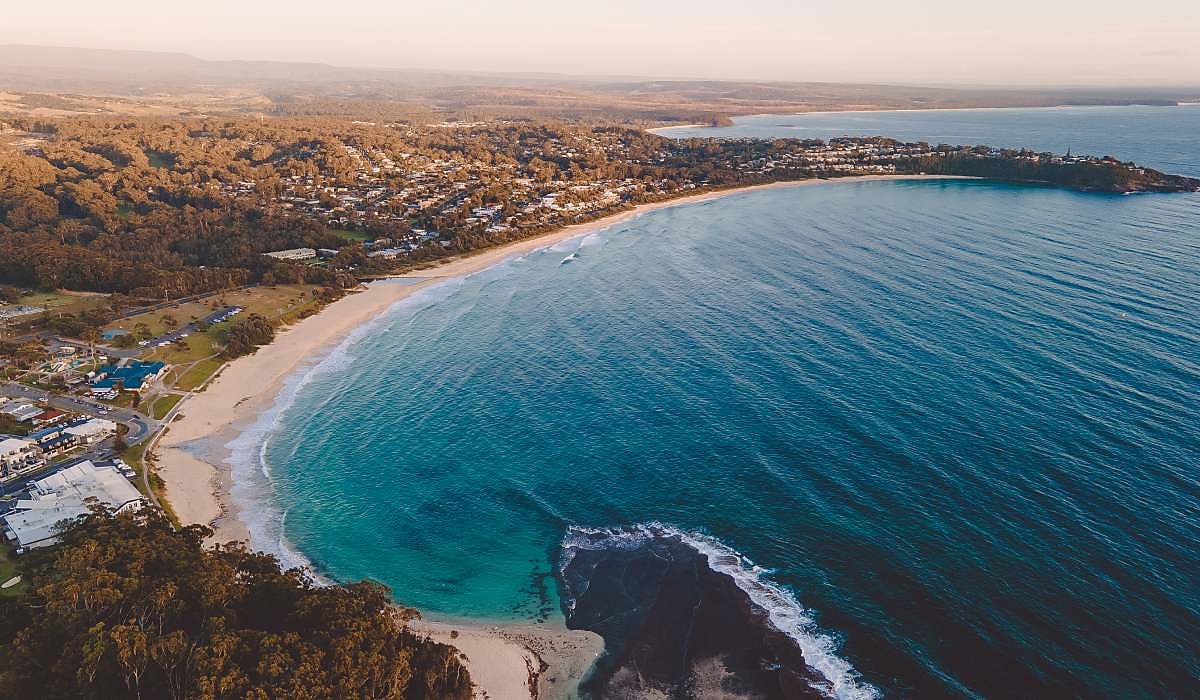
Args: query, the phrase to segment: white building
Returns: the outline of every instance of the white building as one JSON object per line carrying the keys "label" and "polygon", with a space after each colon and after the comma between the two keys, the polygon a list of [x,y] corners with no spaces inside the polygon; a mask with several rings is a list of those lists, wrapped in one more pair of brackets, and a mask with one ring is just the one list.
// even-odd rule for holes
{"label": "white building", "polygon": [[117,433],[117,427],[115,422],[107,419],[99,418],[91,418],[85,422],[64,428],[63,433],[74,436],[83,444],[91,445]]}
{"label": "white building", "polygon": [[144,502],[140,494],[116,467],[98,467],[88,460],[34,482],[28,500],[18,500],[14,511],[0,518],[5,528],[4,536],[23,549],[52,545],[57,539],[56,525],[64,521],[70,521],[89,512],[89,504],[94,503],[106,505],[117,513],[140,509]]}
{"label": "white building", "polygon": [[5,481],[16,478],[31,471],[46,465],[44,454],[38,445],[33,441],[15,437],[0,436],[0,481]]}
{"label": "white building", "polygon": [[312,259],[317,257],[317,251],[312,248],[298,248],[264,253],[265,256],[275,258],[273,259],[299,261]]}
{"label": "white building", "polygon": [[44,409],[38,407],[33,404],[13,401],[6,403],[3,408],[0,408],[0,412],[9,415],[19,422],[25,422],[42,413]]}

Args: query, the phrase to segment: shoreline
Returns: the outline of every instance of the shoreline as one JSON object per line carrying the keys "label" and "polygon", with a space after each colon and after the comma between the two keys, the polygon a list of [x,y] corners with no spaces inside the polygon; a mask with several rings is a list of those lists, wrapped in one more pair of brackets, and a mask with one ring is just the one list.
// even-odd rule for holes
{"label": "shoreline", "polygon": [[422,618],[409,624],[412,630],[434,641],[454,646],[466,657],[466,664],[476,687],[475,697],[495,700],[501,698],[525,698],[553,699],[575,697],[580,683],[604,650],[604,640],[597,634],[582,630],[568,630],[562,620],[542,623],[431,618]]}
{"label": "shoreline", "polygon": [[[1174,105],[1117,104],[1113,105],[1073,105],[1069,104],[1028,106],[986,107],[951,107],[917,108],[844,109],[776,112],[730,115],[730,120],[763,117],[787,117],[812,115],[902,113],[935,112],[999,111],[1020,110],[1103,109],[1141,107],[1161,107],[1166,108],[1196,106],[1200,103],[1179,102]],[[710,124],[678,124],[644,129],[648,133],[659,135],[666,131],[689,129],[720,129],[733,127],[717,127]]]}
{"label": "shoreline", "polygon": [[[870,175],[777,182],[709,191],[642,205],[592,221],[570,225],[536,236],[447,261],[432,267],[372,282],[278,333],[272,343],[224,365],[202,392],[191,394],[181,402],[176,415],[153,449],[153,463],[166,488],[164,495],[182,524],[200,523],[214,528],[209,544],[251,540],[251,533],[231,492],[234,487],[229,445],[276,404],[288,378],[344,341],[346,336],[424,289],[489,268],[511,258],[602,230],[656,210],[704,202],[750,191],[841,183],[899,180],[964,180],[968,177],[927,175]],[[538,697],[560,697],[575,686],[603,648],[598,636],[588,632],[570,631],[561,624],[489,624],[473,621],[435,621],[420,621],[415,627],[439,641],[473,648],[468,666],[481,689],[491,697],[521,697],[541,687]],[[452,640],[450,630],[459,632]]]}

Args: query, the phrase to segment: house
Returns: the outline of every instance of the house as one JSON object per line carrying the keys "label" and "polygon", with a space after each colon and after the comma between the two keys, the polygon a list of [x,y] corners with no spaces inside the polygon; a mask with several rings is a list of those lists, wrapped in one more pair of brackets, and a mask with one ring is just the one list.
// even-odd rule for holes
{"label": "house", "polygon": [[61,420],[66,416],[66,413],[52,408],[46,408],[36,415],[32,417],[31,422],[36,426],[43,426],[48,424],[52,424]]}
{"label": "house", "polygon": [[297,248],[264,253],[265,256],[280,260],[302,261],[312,259],[317,257],[317,251],[312,248]]}
{"label": "house", "polygon": [[28,439],[36,442],[46,456],[54,456],[82,446],[91,446],[117,433],[116,423],[107,419],[78,416],[70,420],[41,429],[28,435]]}
{"label": "house", "polygon": [[32,404],[21,402],[9,402],[0,409],[0,413],[8,415],[18,422],[26,422],[31,420],[42,413],[43,409]]}
{"label": "house", "polygon": [[404,254],[406,251],[400,248],[386,248],[368,253],[368,257],[375,258],[390,259],[394,259]]}
{"label": "house", "polygon": [[18,500],[14,509],[0,518],[0,523],[4,524],[4,536],[17,545],[19,553],[33,547],[49,546],[57,540],[57,524],[88,514],[92,504],[103,504],[117,513],[140,509],[144,502],[140,494],[115,466],[100,467],[88,460],[31,483],[28,499]]}
{"label": "house", "polygon": [[68,425],[63,430],[63,434],[72,436],[78,440],[81,445],[92,445],[117,433],[117,426],[115,422],[107,419],[99,418],[91,418]]}
{"label": "house", "polygon": [[45,455],[39,446],[32,440],[9,436],[0,436],[0,482],[14,479],[46,465]]}

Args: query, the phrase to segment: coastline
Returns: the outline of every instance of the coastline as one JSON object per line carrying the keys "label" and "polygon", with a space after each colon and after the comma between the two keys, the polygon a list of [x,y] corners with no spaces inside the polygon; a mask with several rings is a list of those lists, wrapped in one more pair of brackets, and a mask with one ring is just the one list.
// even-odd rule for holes
{"label": "coastline", "polygon": [[[484,270],[505,260],[610,227],[654,210],[703,202],[743,192],[834,183],[891,180],[970,179],[951,176],[871,175],[769,183],[705,192],[642,205],[594,221],[568,226],[534,237],[454,259],[409,275],[377,281],[328,305],[319,312],[279,332],[273,342],[250,355],[228,362],[201,392],[188,396],[154,450],[154,464],[165,485],[165,495],[182,523],[210,524],[215,531],[210,544],[250,540],[250,532],[230,494],[233,484],[228,445],[276,402],[289,376],[345,339],[351,332],[385,313],[392,306],[431,286]],[[588,632],[566,630],[562,622],[539,624],[488,624],[472,621],[420,622],[414,627],[437,640],[458,646],[471,660],[467,665],[480,688],[490,697],[562,697],[579,681],[603,648],[598,636]]]}
{"label": "coastline", "polygon": [[476,687],[475,697],[482,699],[534,698],[547,699],[575,697],[579,684],[603,651],[604,643],[600,636],[588,631],[567,629],[563,621],[540,623],[489,623],[484,621],[428,619],[423,618],[409,624],[413,630],[435,641],[456,647],[466,658],[466,664]]}
{"label": "coastline", "polygon": [[[1073,105],[1069,104],[990,107],[955,107],[909,108],[848,109],[808,110],[731,115],[731,119],[766,117],[785,117],[820,114],[867,114],[890,113],[994,111],[1023,110],[1055,110],[1081,108],[1172,107],[1184,107],[1200,105],[1200,103],[1179,102],[1174,105],[1142,105],[1138,104],[1090,105]],[[677,124],[646,129],[647,133],[660,135],[664,132],[687,129],[718,129],[730,127],[716,127],[709,124]]]}

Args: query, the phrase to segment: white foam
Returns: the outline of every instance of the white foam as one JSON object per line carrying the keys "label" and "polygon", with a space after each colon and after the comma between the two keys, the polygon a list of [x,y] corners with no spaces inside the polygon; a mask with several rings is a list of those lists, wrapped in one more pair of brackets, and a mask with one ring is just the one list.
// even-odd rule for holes
{"label": "white foam", "polygon": [[[272,404],[225,446],[231,453],[225,462],[231,467],[232,483],[230,495],[238,506],[239,516],[248,529],[251,548],[275,555],[285,568],[304,567],[319,581],[328,580],[313,572],[313,563],[286,539],[284,532],[285,515],[278,506],[267,452],[284,416],[293,405],[302,389],[318,377],[348,368],[355,358],[360,340],[383,322],[392,320],[401,311],[410,311],[410,322],[420,310],[444,300],[463,288],[467,278],[481,277],[485,280],[506,275],[514,266],[529,257],[528,253],[507,257],[488,267],[428,286],[393,304],[373,319],[355,328],[342,342],[286,377],[282,388]],[[547,251],[547,245],[529,252]]]}
{"label": "white foam", "polygon": [[275,499],[274,482],[267,454],[272,438],[278,430],[284,416],[293,405],[302,389],[318,377],[348,368],[355,357],[354,350],[364,336],[402,309],[416,307],[415,311],[444,299],[463,285],[460,277],[425,288],[397,302],[370,321],[357,327],[337,345],[285,378],[282,388],[270,407],[259,414],[254,421],[225,446],[230,452],[226,462],[230,467],[232,475],[231,497],[237,505],[239,516],[248,529],[251,548],[275,555],[284,568],[306,568],[318,583],[329,583],[328,579],[315,572],[312,562],[288,541],[285,535],[286,512],[280,510]]}
{"label": "white foam", "polygon": [[[644,523],[625,528],[596,528],[570,527],[563,541],[563,556],[559,572],[566,569],[578,551],[617,548],[634,549],[653,539],[673,537],[704,555],[713,570],[729,576],[757,607],[765,612],[771,624],[794,641],[800,649],[807,664],[824,678],[825,682],[813,688],[837,700],[868,700],[879,697],[879,691],[864,680],[848,661],[838,656],[838,644],[832,636],[820,630],[811,614],[790,591],[766,578],[768,571],[756,565],[738,552],[711,536],[683,530],[659,523]],[[568,600],[568,608],[573,609],[575,600]]]}

